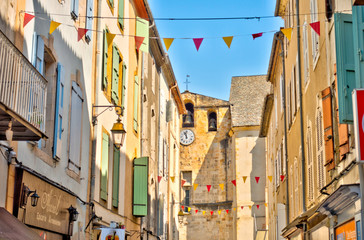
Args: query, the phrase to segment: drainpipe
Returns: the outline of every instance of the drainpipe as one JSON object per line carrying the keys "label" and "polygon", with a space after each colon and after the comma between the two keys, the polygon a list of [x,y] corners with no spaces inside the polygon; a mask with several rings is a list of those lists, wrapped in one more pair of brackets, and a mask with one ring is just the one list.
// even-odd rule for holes
{"label": "drainpipe", "polygon": [[286,107],[286,87],[285,89],[286,84],[286,80],[285,73],[286,75],[285,66],[284,47],[283,42],[280,38],[281,32],[276,33],[274,36],[280,43],[282,51],[281,52],[282,61],[283,77],[283,81],[282,98],[283,105],[284,123],[284,137],[285,141],[284,145],[285,153],[284,159],[285,157],[286,173],[286,221],[287,226],[289,222],[289,189],[288,166],[288,162],[287,133],[287,128]]}
{"label": "drainpipe", "polygon": [[[140,136],[140,156],[143,156],[143,116],[143,108],[144,110],[143,103],[143,98],[144,80],[144,52],[141,51],[141,90],[140,99],[141,113],[140,120],[141,118]],[[141,234],[143,231],[143,226],[144,222],[148,222],[148,221],[147,217],[142,217],[141,219],[140,230]],[[147,235],[147,240],[148,238],[148,233]],[[148,205],[150,206],[150,202]],[[149,188],[149,183],[148,186]],[[149,176],[149,173],[148,174]],[[147,219],[144,219],[145,218]]]}
{"label": "drainpipe", "polygon": [[302,90],[301,69],[301,65],[300,34],[300,27],[301,29],[299,22],[299,0],[296,0],[296,11],[297,33],[297,48],[298,62],[297,66],[298,74],[299,92],[300,106],[300,124],[301,146],[301,151],[302,159],[301,164],[302,172],[301,170],[302,176],[301,175],[302,183],[302,208],[303,212],[306,212],[306,201],[305,197],[306,195],[306,191],[305,186],[306,188],[305,179],[305,161],[304,140],[303,119],[303,113]]}

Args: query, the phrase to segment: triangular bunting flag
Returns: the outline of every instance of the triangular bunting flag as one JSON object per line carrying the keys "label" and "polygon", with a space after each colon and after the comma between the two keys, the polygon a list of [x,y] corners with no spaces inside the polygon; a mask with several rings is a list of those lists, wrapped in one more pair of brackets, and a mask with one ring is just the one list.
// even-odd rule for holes
{"label": "triangular bunting flag", "polygon": [[197,214],[198,213],[198,209],[195,209],[195,213]]}
{"label": "triangular bunting flag", "polygon": [[250,211],[252,208],[252,206],[249,206]]}
{"label": "triangular bunting flag", "polygon": [[194,43],[197,50],[198,51],[203,40],[203,38],[193,38]]}
{"label": "triangular bunting flag", "polygon": [[227,209],[225,210],[227,214],[229,213],[229,209]]}
{"label": "triangular bunting flag", "polygon": [[192,211],[191,210],[190,206],[189,208],[188,206],[188,212]]}
{"label": "triangular bunting flag", "polygon": [[243,176],[243,180],[245,184],[247,177],[247,176]]}
{"label": "triangular bunting flag", "polygon": [[136,49],[139,50],[139,49],[143,42],[145,37],[135,36],[134,35]]}
{"label": "triangular bunting flag", "polygon": [[183,211],[185,207],[182,205],[181,207]]}
{"label": "triangular bunting flag", "polygon": [[163,38],[164,43],[167,51],[168,51],[171,45],[174,40],[174,38]]}
{"label": "triangular bunting flag", "polygon": [[231,182],[232,182],[235,187],[236,185],[236,180],[232,180]]}
{"label": "triangular bunting flag", "polygon": [[203,215],[205,215],[206,211],[202,211]]}
{"label": "triangular bunting flag", "polygon": [[241,206],[242,211],[244,207],[245,206]]}
{"label": "triangular bunting flag", "polygon": [[186,182],[186,181],[182,179],[181,181],[181,185],[183,188],[183,186]]}
{"label": "triangular bunting flag", "polygon": [[35,16],[27,13],[25,13],[24,16],[23,27],[25,27],[34,17]]}
{"label": "triangular bunting flag", "polygon": [[292,28],[283,28],[285,29],[281,29],[281,31],[286,37],[289,41],[291,40],[292,30]]}
{"label": "triangular bunting flag", "polygon": [[259,209],[260,205],[256,205],[257,209]]}
{"label": "triangular bunting flag", "polygon": [[197,189],[198,185],[199,184],[195,184],[193,185],[194,187],[194,191]]}
{"label": "triangular bunting flag", "polygon": [[116,34],[114,34],[107,32],[106,34],[106,38],[108,46],[109,46],[112,44],[114,37],[115,39]]}
{"label": "triangular bunting flag", "polygon": [[223,37],[223,39],[228,47],[229,49],[230,47],[231,43],[233,39],[233,36],[228,36],[230,37]]}
{"label": "triangular bunting flag", "polygon": [[262,32],[260,33],[252,34],[253,40],[256,38],[260,37],[264,34]]}
{"label": "triangular bunting flag", "polygon": [[272,176],[268,176],[269,181],[272,182]]}
{"label": "triangular bunting flag", "polygon": [[259,183],[259,181],[260,177],[255,177],[256,182]]}
{"label": "triangular bunting flag", "polygon": [[53,21],[51,21],[50,25],[49,34],[51,34],[55,31],[53,30],[56,30],[61,23]]}
{"label": "triangular bunting flag", "polygon": [[281,181],[283,181],[285,177],[285,175],[281,175],[280,177]]}
{"label": "triangular bunting flag", "polygon": [[162,178],[162,176],[158,176],[158,182],[159,184]]}
{"label": "triangular bunting flag", "polygon": [[213,215],[213,211],[210,211],[211,217]]}
{"label": "triangular bunting flag", "polygon": [[87,33],[88,29],[80,28],[78,28],[78,41],[80,41],[86,33]]}
{"label": "triangular bunting flag", "polygon": [[220,215],[221,214],[221,210],[218,210],[218,214]]}
{"label": "triangular bunting flag", "polygon": [[269,204],[265,203],[265,207],[269,206],[267,205]]}
{"label": "triangular bunting flag", "polygon": [[206,185],[208,192],[210,192],[211,186],[212,185]]}
{"label": "triangular bunting flag", "polygon": [[233,208],[234,211],[236,211],[236,208]]}
{"label": "triangular bunting flag", "polygon": [[220,187],[223,191],[224,189],[224,184],[219,184]]}
{"label": "triangular bunting flag", "polygon": [[315,32],[320,36],[320,21],[312,23],[310,23],[310,25]]}
{"label": "triangular bunting flag", "polygon": [[175,179],[175,176],[171,176],[170,178],[173,183]]}

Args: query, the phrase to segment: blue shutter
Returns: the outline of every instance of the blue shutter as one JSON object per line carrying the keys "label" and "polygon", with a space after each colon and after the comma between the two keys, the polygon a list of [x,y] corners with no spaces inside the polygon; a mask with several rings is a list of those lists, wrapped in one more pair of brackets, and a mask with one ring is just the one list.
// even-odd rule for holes
{"label": "blue shutter", "polygon": [[38,71],[39,73],[43,75],[44,56],[44,42],[42,38],[38,35],[37,37],[36,50],[35,67]]}
{"label": "blue shutter", "polygon": [[79,10],[78,12],[79,4],[79,0],[71,0],[71,15],[73,19],[77,19],[78,18]]}
{"label": "blue shutter", "polygon": [[[364,86],[364,34],[364,7],[356,6],[354,6],[352,10],[353,18],[353,23],[354,45],[354,51],[356,84],[356,88],[363,88]],[[350,97],[351,95],[351,91],[350,91]]]}
{"label": "blue shutter", "polygon": [[64,67],[59,63],[58,62],[57,68],[57,72],[56,93],[56,97],[55,112],[54,129],[53,150],[53,158],[56,158],[61,159],[62,135],[63,107],[64,82]]}
{"label": "blue shutter", "polygon": [[93,17],[92,19],[93,13],[93,0],[87,0],[86,16],[86,24],[85,28],[90,30],[85,33],[86,39],[87,42],[91,41],[91,39],[93,31],[91,31],[93,26]]}
{"label": "blue shutter", "polygon": [[353,120],[353,115],[352,102],[351,91],[356,87],[355,80],[355,60],[354,62],[355,55],[354,50],[353,29],[352,16],[349,14],[336,13],[334,19],[335,17],[335,31],[336,51],[337,73],[337,87],[338,91],[339,113],[339,119],[340,123],[351,123]]}

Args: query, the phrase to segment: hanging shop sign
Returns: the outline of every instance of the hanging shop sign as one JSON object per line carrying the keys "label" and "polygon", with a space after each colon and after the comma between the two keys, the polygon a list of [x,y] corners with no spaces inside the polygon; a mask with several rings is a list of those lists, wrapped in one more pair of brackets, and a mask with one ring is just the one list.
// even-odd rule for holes
{"label": "hanging shop sign", "polygon": [[354,89],[352,95],[353,105],[354,123],[355,139],[357,148],[356,146],[357,161],[361,163],[364,163],[364,154],[361,154],[362,152],[364,153],[364,89]]}

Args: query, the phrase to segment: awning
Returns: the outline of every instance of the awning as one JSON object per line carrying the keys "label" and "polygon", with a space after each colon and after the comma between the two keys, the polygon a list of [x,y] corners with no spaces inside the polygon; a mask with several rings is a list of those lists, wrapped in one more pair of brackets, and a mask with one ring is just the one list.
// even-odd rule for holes
{"label": "awning", "polygon": [[1,207],[0,210],[0,240],[41,240],[43,239],[39,236],[24,224],[17,219],[16,217],[11,214],[5,209]]}
{"label": "awning", "polygon": [[287,237],[296,231],[302,223],[306,222],[308,218],[312,216],[315,212],[316,208],[314,207],[303,213],[297,217],[292,221],[283,229],[282,228],[282,233],[281,235],[285,238]]}
{"label": "awning", "polygon": [[346,185],[342,185],[335,191],[320,205],[316,211],[329,216],[334,215],[340,214],[345,208],[351,205],[360,198],[360,189],[359,184],[348,184]]}

